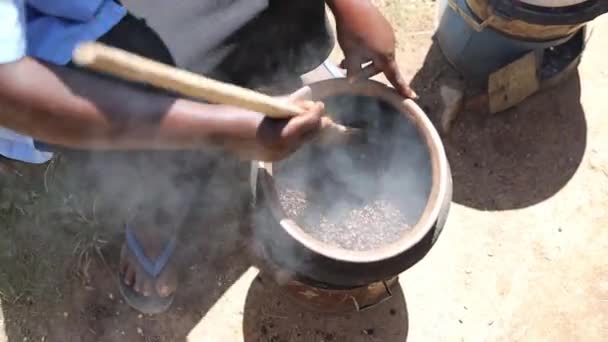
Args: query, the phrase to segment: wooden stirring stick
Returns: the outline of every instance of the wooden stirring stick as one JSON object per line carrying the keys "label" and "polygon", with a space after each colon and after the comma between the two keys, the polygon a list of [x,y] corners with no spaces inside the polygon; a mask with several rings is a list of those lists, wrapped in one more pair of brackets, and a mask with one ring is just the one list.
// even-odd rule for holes
{"label": "wooden stirring stick", "polygon": [[[73,62],[80,66],[132,81],[146,83],[186,96],[203,100],[213,103],[233,106],[262,113],[271,118],[283,119],[302,114],[304,110],[300,107],[288,101],[283,101],[261,93],[245,88],[211,79],[204,76],[148,59],[117,48],[94,42],[88,42],[77,46],[73,54]],[[336,123],[328,117],[323,117],[322,124],[321,141],[326,142],[340,141],[344,138],[358,133],[359,129],[347,127]]]}

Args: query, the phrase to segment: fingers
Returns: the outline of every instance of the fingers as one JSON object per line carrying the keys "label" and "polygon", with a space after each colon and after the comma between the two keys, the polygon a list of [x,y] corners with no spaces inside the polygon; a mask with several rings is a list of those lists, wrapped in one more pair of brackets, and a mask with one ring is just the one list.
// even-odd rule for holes
{"label": "fingers", "polygon": [[302,100],[310,100],[312,96],[312,91],[310,87],[308,86],[304,86],[288,96],[288,100],[294,101],[294,102]]}
{"label": "fingers", "polygon": [[385,57],[376,62],[375,60],[374,64],[377,64],[384,74],[389,82],[391,83],[400,94],[406,97],[414,99],[418,98],[417,94],[413,91],[405,81],[402,76],[397,63],[393,57]]}
{"label": "fingers", "polygon": [[[366,67],[361,67],[361,65],[359,65],[359,70],[357,74],[356,72],[356,77],[353,78],[358,79],[368,79],[383,71],[373,62],[365,66]],[[344,60],[339,64],[340,68],[345,69],[346,69],[346,60]],[[351,81],[355,80],[351,78]]]}
{"label": "fingers", "polygon": [[385,75],[387,79],[399,93],[403,96],[414,99],[418,99],[418,96],[413,89],[411,89],[402,76],[396,61],[393,56],[384,56],[380,58],[377,58],[370,64],[362,68],[362,64],[366,62],[364,59],[352,57],[345,59],[340,63],[340,67],[347,70],[347,77],[351,82],[360,79],[368,79],[376,75],[381,72]]}
{"label": "fingers", "polygon": [[382,72],[382,71],[375,63],[371,63],[364,68],[363,69],[359,77],[361,79],[368,79]]}
{"label": "fingers", "polygon": [[369,61],[365,59],[359,55],[353,55],[343,60],[340,66],[347,71],[347,79],[352,82],[359,78],[362,71],[362,64]]}
{"label": "fingers", "polygon": [[324,112],[324,105],[322,102],[302,101],[295,102],[306,111],[306,113],[295,117],[289,120],[288,124],[285,127],[282,132],[281,137],[286,140],[288,145],[298,145],[309,140],[314,137],[321,127],[321,118]]}
{"label": "fingers", "polygon": [[256,155],[264,161],[276,161],[284,158],[296,150],[304,143],[315,137],[321,129],[321,121],[324,111],[324,106],[322,102],[302,101],[294,102],[304,109],[305,113],[296,116],[288,120],[284,119],[278,120],[279,119],[264,118],[258,129],[258,139],[262,143],[261,148]]}
{"label": "fingers", "polygon": [[323,114],[324,109],[324,105],[322,102],[318,102],[306,100],[297,100],[293,101],[299,106],[304,109],[307,113],[310,112],[318,113]]}

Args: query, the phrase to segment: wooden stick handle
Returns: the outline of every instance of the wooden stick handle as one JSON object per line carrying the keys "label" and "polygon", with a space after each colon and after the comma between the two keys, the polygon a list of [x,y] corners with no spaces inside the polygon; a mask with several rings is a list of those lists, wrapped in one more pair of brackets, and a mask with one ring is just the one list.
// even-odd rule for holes
{"label": "wooden stick handle", "polygon": [[128,80],[145,83],[190,97],[208,101],[212,103],[230,105],[262,113],[273,118],[287,118],[303,113],[302,108],[290,102],[282,101],[267,95],[248,89],[214,80],[191,72],[151,60],[123,50],[107,46],[103,44],[92,42],[87,42],[78,46],[73,53],[73,61],[78,65]]}

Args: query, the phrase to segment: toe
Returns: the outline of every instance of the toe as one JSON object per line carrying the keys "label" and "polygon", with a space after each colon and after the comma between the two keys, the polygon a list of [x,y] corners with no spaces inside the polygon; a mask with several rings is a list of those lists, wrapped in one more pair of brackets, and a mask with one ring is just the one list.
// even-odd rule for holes
{"label": "toe", "polygon": [[119,270],[121,274],[126,274],[126,273],[129,267],[128,259],[127,254],[124,245],[122,249],[121,249],[119,266]]}
{"label": "toe", "polygon": [[160,297],[168,297],[173,294],[176,290],[177,286],[177,276],[174,268],[169,265],[169,268],[161,274],[156,283],[156,291]]}
{"label": "toe", "polygon": [[132,267],[127,267],[124,273],[124,279],[123,277],[124,282],[127,286],[131,286],[134,284],[135,276],[135,272]]}
{"label": "toe", "polygon": [[143,294],[144,289],[144,285],[143,276],[140,274],[136,273],[135,276],[134,284],[133,289],[139,294]]}
{"label": "toe", "polygon": [[164,284],[158,284],[157,287],[157,292],[161,298],[162,297],[165,298],[165,297],[169,297],[173,292],[168,285]]}
{"label": "toe", "polygon": [[144,278],[142,287],[143,291],[141,293],[142,295],[147,297],[152,295],[152,293],[154,289],[154,284],[152,280],[147,277],[141,277]]}

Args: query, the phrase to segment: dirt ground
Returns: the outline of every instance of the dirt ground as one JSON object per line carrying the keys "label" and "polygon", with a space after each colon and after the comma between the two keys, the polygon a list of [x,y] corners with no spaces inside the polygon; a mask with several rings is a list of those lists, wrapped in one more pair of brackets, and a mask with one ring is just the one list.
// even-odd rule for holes
{"label": "dirt ground", "polygon": [[[204,193],[222,192],[221,202],[209,196],[200,198],[200,210],[189,219],[193,223],[180,239],[189,242],[184,253],[180,292],[170,312],[157,316],[142,316],[128,307],[119,297],[114,270],[120,241],[120,225],[106,203],[113,199],[98,198],[93,185],[76,182],[83,167],[78,160],[66,156],[35,171],[33,176],[0,169],[0,290],[0,342],[43,341],[273,341],[559,341],[605,341],[608,337],[608,168],[608,106],[602,97],[608,94],[608,16],[594,22],[594,32],[577,74],[558,87],[534,96],[516,107],[500,114],[461,113],[444,139],[453,174],[455,192],[448,222],[437,244],[425,259],[400,276],[400,284],[389,301],[360,314],[325,315],[309,312],[289,302],[271,282],[261,280],[246,254],[241,234],[243,213],[239,208],[240,196],[247,187],[246,178],[226,194],[226,180],[235,163],[215,166],[213,176],[199,190]],[[437,87],[450,72],[432,39],[435,14],[435,1],[376,1],[395,26],[399,39],[399,63],[421,97],[420,103],[434,120],[438,112]]]}

